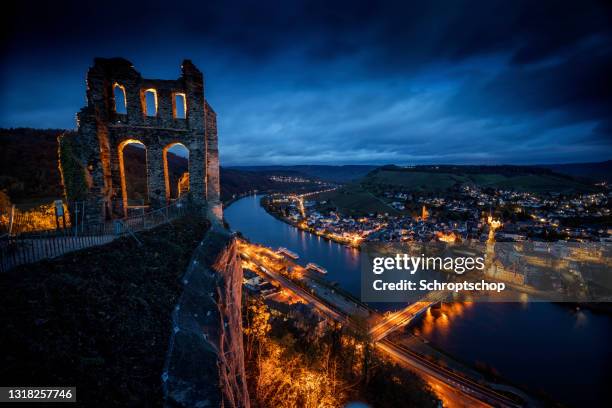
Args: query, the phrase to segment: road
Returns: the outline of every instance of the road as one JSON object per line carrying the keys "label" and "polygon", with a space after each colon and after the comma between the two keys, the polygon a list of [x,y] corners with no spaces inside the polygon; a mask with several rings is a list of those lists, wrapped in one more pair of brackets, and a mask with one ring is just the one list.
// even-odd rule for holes
{"label": "road", "polygon": [[379,341],[383,339],[392,332],[406,325],[421,313],[431,306],[433,302],[422,301],[424,302],[416,302],[397,312],[391,314],[383,319],[383,321],[371,328],[370,333],[374,341]]}
{"label": "road", "polygon": [[432,377],[441,382],[482,403],[496,407],[522,407],[522,405],[512,400],[504,395],[498,393],[482,385],[434,363],[404,347],[396,344],[388,340],[384,339],[375,343],[376,347],[390,356],[395,360],[409,367],[418,373]]}
{"label": "road", "polygon": [[391,333],[402,327],[407,325],[416,317],[425,311],[434,304],[443,301],[447,296],[447,294],[443,292],[438,291],[434,292],[431,292],[424,297],[421,301],[415,302],[400,310],[392,313],[384,317],[382,321],[375,325],[370,330],[370,334],[375,341],[379,341],[386,337]]}
{"label": "road", "polygon": [[260,269],[268,278],[281,284],[285,288],[295,293],[296,295],[315,307],[326,315],[334,320],[344,323],[349,323],[349,317],[340,311],[336,311],[304,289],[285,277],[279,274],[273,272],[264,267]]}
{"label": "road", "polygon": [[335,310],[303,288],[284,276],[271,270],[270,266],[266,267],[264,264],[269,261],[263,258],[268,258],[268,254],[262,255],[260,251],[252,246],[247,247],[242,245],[240,250],[247,254],[253,263],[257,265],[259,270],[270,279],[277,282],[294,293],[308,303],[312,305],[329,317],[339,322],[348,323],[349,319],[348,315],[340,311]]}

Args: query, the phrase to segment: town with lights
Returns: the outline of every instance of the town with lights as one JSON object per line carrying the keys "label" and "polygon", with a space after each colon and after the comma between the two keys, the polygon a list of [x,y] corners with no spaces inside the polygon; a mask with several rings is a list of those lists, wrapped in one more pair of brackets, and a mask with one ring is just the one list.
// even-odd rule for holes
{"label": "town with lights", "polygon": [[282,194],[272,195],[263,202],[267,210],[299,228],[341,243],[357,246],[363,241],[382,242],[428,242],[432,241],[453,242],[473,239],[486,241],[493,232],[496,242],[508,242],[530,240],[553,242],[560,240],[571,242],[602,242],[611,240],[612,231],[606,221],[610,219],[612,192],[606,191],[596,193],[571,195],[551,194],[545,196],[532,193],[503,190],[487,190],[472,186],[464,186],[457,192],[449,195],[425,196],[409,192],[384,191],[379,200],[385,206],[380,213],[364,213],[358,216],[342,214],[326,198],[318,198],[323,192],[306,196],[298,194]]}

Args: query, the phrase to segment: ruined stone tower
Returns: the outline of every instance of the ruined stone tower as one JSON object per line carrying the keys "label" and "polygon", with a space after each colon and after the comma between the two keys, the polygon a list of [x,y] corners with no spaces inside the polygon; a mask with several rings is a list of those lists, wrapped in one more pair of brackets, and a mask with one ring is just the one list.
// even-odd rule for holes
{"label": "ruined stone tower", "polygon": [[170,201],[167,150],[178,142],[189,150],[189,198],[193,203],[211,208],[219,213],[219,168],[216,114],[205,99],[203,75],[189,59],[182,62],[181,75],[177,80],[146,79],[141,76],[129,61],[121,58],[103,59],[97,57],[87,74],[87,105],[77,114],[78,130],[75,140],[78,146],[79,160],[85,170],[87,214],[88,221],[103,220],[127,215],[127,193],[123,160],[123,148],[130,143],[140,143],[146,150],[146,168],[148,201],[152,209],[166,205]]}

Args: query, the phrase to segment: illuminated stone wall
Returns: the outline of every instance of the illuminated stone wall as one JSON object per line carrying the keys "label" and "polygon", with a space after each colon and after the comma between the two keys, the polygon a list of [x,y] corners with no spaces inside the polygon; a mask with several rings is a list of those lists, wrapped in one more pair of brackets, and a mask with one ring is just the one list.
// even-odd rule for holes
{"label": "illuminated stone wall", "polygon": [[[167,203],[169,195],[166,182],[167,174],[164,151],[168,146],[181,142],[189,151],[189,198],[197,204],[207,204],[214,208],[219,203],[219,171],[218,144],[215,113],[205,99],[203,75],[189,60],[183,61],[180,78],[174,80],[144,79],[130,62],[121,58],[105,59],[97,58],[87,74],[87,105],[77,114],[78,128],[76,140],[80,147],[82,164],[88,173],[87,215],[90,221],[120,217],[126,214],[127,195],[122,168],[121,150],[126,143],[138,141],[146,147],[148,197],[151,208],[161,207]],[[145,92],[152,89],[156,94],[156,113],[153,117],[147,114]],[[176,94],[184,95],[186,108],[184,118],[177,117]],[[123,104],[122,98],[115,100],[115,86],[119,86],[125,95],[125,113],[119,113],[122,109],[116,108],[116,104]]]}

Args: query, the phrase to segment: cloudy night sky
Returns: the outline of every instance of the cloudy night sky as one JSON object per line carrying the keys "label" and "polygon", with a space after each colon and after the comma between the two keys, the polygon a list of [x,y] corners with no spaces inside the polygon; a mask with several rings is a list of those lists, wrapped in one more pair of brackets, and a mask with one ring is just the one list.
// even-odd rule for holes
{"label": "cloudy night sky", "polygon": [[522,164],[597,161],[612,159],[612,8],[603,2],[577,1],[428,1],[395,3],[307,1],[199,2],[172,1],[131,6],[128,1],[81,2],[12,2],[3,9],[0,59],[0,127],[75,128],[75,115],[85,100],[85,73],[95,57],[126,57],[147,78],[178,78],[181,60],[189,57],[205,74],[207,98],[218,114],[222,165],[279,164],[398,164],[443,163]]}

